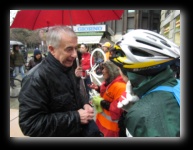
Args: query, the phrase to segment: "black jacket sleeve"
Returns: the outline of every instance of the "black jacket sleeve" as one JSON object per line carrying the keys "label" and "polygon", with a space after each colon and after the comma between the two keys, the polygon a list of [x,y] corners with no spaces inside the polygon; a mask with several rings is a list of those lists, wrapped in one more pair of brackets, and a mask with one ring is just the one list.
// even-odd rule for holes
{"label": "black jacket sleeve", "polygon": [[105,100],[102,100],[100,104],[101,104],[101,105],[104,109],[109,110],[110,104],[110,102]]}

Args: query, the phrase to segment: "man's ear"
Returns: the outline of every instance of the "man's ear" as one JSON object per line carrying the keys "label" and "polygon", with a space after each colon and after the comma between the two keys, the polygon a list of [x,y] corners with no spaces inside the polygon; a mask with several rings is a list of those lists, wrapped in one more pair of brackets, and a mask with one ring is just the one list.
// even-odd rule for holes
{"label": "man's ear", "polygon": [[54,48],[52,47],[54,46],[48,46],[49,51],[54,57],[55,52]]}

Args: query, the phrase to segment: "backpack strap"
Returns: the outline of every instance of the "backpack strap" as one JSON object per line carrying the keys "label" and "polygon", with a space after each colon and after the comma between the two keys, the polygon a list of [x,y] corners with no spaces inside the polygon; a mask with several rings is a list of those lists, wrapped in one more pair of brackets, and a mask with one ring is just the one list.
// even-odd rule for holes
{"label": "backpack strap", "polygon": [[150,91],[149,91],[142,96],[144,96],[152,92],[157,91],[167,91],[173,93],[173,94],[175,97],[180,107],[180,81],[181,80],[177,79],[178,84],[177,85],[173,87],[165,86],[159,86],[154,89]]}

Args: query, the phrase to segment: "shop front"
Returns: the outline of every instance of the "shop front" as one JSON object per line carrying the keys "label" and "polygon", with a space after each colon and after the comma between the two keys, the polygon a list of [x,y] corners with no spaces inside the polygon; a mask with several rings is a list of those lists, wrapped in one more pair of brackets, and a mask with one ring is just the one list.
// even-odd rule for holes
{"label": "shop front", "polygon": [[74,26],[73,28],[76,33],[78,37],[78,44],[84,43],[89,45],[90,48],[93,49],[95,48],[97,44],[106,42],[107,41],[111,41],[112,43],[111,39],[111,35],[114,33],[110,32],[109,31],[107,25],[86,25],[82,26]]}

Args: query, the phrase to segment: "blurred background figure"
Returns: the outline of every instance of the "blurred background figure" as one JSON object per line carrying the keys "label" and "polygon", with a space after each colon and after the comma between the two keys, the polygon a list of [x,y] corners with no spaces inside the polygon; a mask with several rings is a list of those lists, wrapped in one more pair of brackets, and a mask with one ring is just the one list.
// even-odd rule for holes
{"label": "blurred background figure", "polygon": [[15,58],[11,57],[12,53],[12,51],[10,51],[10,80],[11,78],[10,83],[11,81],[11,86],[15,86],[14,82],[15,81],[11,79],[14,77],[14,59]]}
{"label": "blurred background figure", "polygon": [[24,68],[25,62],[23,54],[20,52],[19,45],[13,45],[13,50],[11,51],[10,60],[12,60],[13,66],[14,64],[14,69],[13,76],[14,76],[16,77],[20,72],[21,74],[22,79],[25,75],[24,70]]}
{"label": "blurred background figure", "polygon": [[173,71],[174,73],[174,77],[177,77],[175,78],[180,79],[180,59],[181,58],[177,59],[174,63],[170,65],[170,67]]}
{"label": "blurred background figure", "polygon": [[[80,45],[81,58],[82,56],[81,60],[82,74],[82,78],[84,79],[84,83],[83,83],[86,89],[88,97],[88,101],[90,100],[90,96],[89,92],[91,91],[90,87],[87,85],[92,83],[91,82],[90,75],[88,75],[86,74],[86,70],[90,70],[91,69],[90,60],[91,54],[87,51],[89,51],[88,45],[87,45],[83,43]],[[93,62],[94,64],[94,59]]]}
{"label": "blurred background figure", "polygon": [[27,69],[30,70],[31,69],[42,61],[43,59],[41,52],[39,49],[35,49],[34,52],[34,53],[27,66]]}
{"label": "blurred background figure", "polygon": [[102,46],[103,51],[104,51],[106,56],[106,60],[109,60],[110,52],[111,45],[110,42],[105,42]]}

